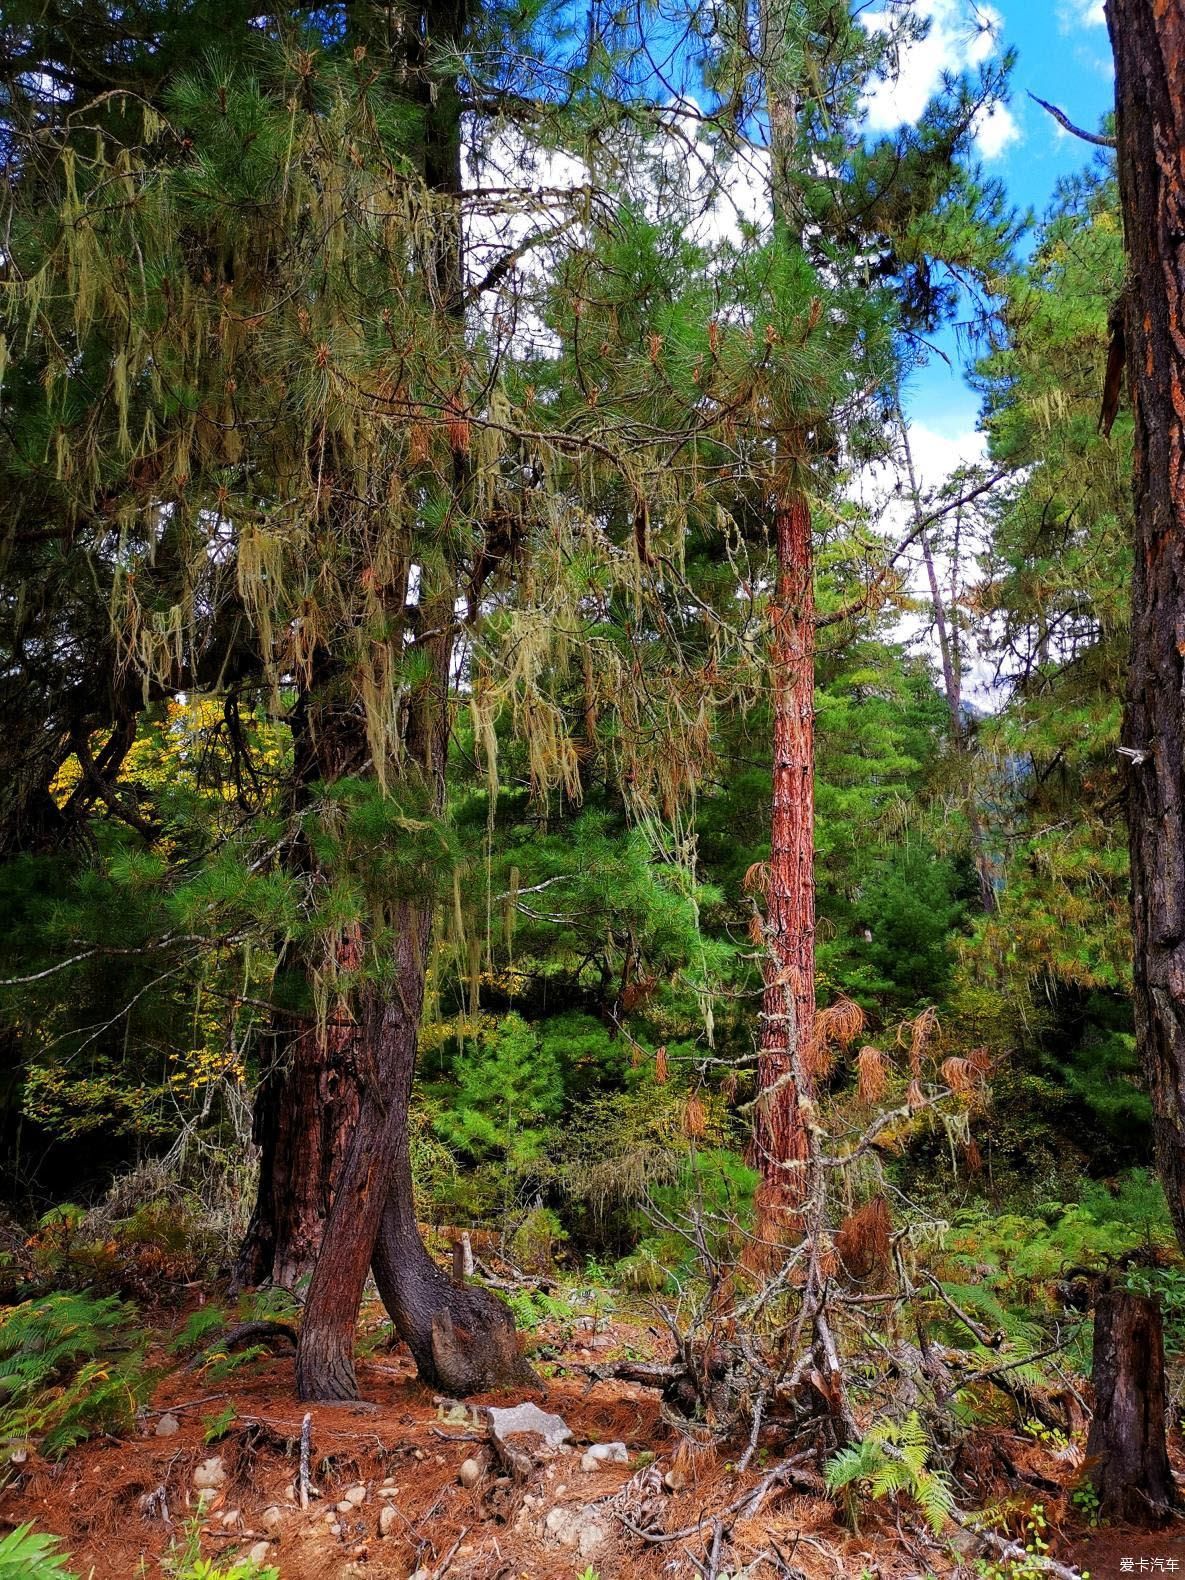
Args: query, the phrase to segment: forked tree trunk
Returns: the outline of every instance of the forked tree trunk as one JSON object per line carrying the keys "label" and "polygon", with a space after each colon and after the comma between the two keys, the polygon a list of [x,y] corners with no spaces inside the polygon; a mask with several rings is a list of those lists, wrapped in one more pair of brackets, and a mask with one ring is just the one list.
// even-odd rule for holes
{"label": "forked tree trunk", "polygon": [[1097,1402],[1086,1449],[1087,1473],[1099,1499],[1099,1514],[1104,1520],[1160,1526],[1171,1518],[1176,1496],[1166,1448],[1166,1397],[1162,1319],[1151,1298],[1114,1288],[1099,1297],[1094,1315],[1093,1382]]}
{"label": "forked tree trunk", "polygon": [[1136,1031],[1152,1103],[1157,1162],[1179,1241],[1185,1249],[1185,193],[1185,0],[1108,0],[1107,15],[1116,64],[1118,174],[1129,263],[1124,330],[1128,378],[1135,423],[1133,474],[1135,517],[1131,660],[1123,738],[1130,769],[1129,805]]}
{"label": "forked tree trunk", "polygon": [[803,1200],[807,1143],[800,1101],[809,1083],[815,1009],[814,956],[814,675],[815,621],[810,504],[795,490],[781,500],[776,515],[777,576],[774,595],[770,655],[773,698],[771,853],[766,885],[765,974],[755,1133],[755,1152],[772,1200],[791,1205]]}

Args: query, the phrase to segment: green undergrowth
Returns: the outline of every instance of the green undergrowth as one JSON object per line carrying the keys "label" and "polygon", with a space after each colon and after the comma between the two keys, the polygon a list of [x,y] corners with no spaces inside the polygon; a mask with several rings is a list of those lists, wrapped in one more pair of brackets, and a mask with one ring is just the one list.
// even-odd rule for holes
{"label": "green undergrowth", "polygon": [[9,1457],[35,1447],[48,1458],[58,1458],[76,1444],[98,1433],[128,1433],[157,1378],[145,1361],[145,1338],[134,1307],[116,1297],[62,1291],[15,1305],[0,1312],[0,1439]]}
{"label": "green undergrowth", "polygon": [[58,1552],[59,1539],[53,1535],[35,1531],[31,1524],[24,1524],[6,1533],[0,1540],[0,1580],[76,1580],[76,1575],[66,1567],[66,1556]]}

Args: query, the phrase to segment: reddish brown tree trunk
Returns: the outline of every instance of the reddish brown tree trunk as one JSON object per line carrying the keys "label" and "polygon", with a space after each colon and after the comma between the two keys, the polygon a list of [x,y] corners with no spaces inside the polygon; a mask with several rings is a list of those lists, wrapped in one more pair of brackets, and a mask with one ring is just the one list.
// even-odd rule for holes
{"label": "reddish brown tree trunk", "polygon": [[340,1160],[333,1200],[304,1309],[297,1358],[297,1387],[301,1399],[354,1398],[357,1390],[353,1356],[357,1312],[393,1170],[397,1136],[405,1133],[425,981],[426,959],[431,923],[431,908],[403,902],[394,919],[397,935],[391,984],[382,988],[370,984],[358,994],[355,1051],[360,1090],[358,1111],[344,1156]]}
{"label": "reddish brown tree trunk", "polygon": [[1130,766],[1129,815],[1133,913],[1134,991],[1137,1038],[1152,1100],[1157,1161],[1180,1243],[1185,1243],[1185,521],[1185,0],[1108,0],[1107,13],[1116,66],[1118,173],[1129,262],[1125,330],[1128,379],[1135,421],[1133,477],[1135,516],[1131,659],[1123,739]]}
{"label": "reddish brown tree trunk", "polygon": [[1104,1520],[1160,1526],[1171,1517],[1176,1498],[1166,1445],[1166,1395],[1162,1319],[1153,1299],[1116,1288],[1100,1296],[1095,1309],[1093,1376],[1096,1406],[1086,1449],[1087,1472],[1099,1498],[1099,1514]]}
{"label": "reddish brown tree trunk", "polygon": [[[327,1027],[303,1026],[294,1033],[276,1030],[281,1046],[256,1090],[252,1136],[259,1150],[259,1182],[254,1212],[235,1268],[234,1287],[241,1288],[268,1282],[290,1289],[312,1271],[348,1141],[358,1115],[359,1097],[355,1072],[355,1027],[335,1019]],[[357,962],[358,944],[355,938],[347,951]]]}
{"label": "reddish brown tree trunk", "polygon": [[809,1088],[815,1007],[814,956],[814,680],[815,620],[811,515],[806,497],[796,490],[780,501],[775,518],[777,573],[772,611],[770,656],[773,711],[771,851],[766,883],[765,980],[758,1073],[759,1093],[755,1125],[755,1151],[769,1190],[776,1199],[790,1204],[803,1200],[807,1146],[798,1088]]}

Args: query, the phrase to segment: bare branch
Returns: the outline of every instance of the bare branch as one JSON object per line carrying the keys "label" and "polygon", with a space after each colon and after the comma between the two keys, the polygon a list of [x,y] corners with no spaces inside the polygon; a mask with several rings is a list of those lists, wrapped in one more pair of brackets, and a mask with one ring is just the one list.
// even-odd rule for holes
{"label": "bare branch", "polygon": [[1029,91],[1028,96],[1054,118],[1070,134],[1092,145],[1113,149],[1117,146],[1116,138],[1112,135],[1091,133],[1079,127],[1071,121],[1062,110]]}

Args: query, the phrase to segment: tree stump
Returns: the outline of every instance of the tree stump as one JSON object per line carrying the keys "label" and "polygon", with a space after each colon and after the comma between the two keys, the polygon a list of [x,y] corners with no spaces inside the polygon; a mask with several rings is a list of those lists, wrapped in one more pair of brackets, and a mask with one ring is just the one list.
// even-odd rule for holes
{"label": "tree stump", "polygon": [[1176,1496],[1166,1446],[1166,1401],[1162,1319],[1154,1299],[1116,1288],[1099,1295],[1095,1310],[1092,1375],[1097,1404],[1087,1444],[1087,1473],[1099,1499],[1102,1518],[1146,1526],[1163,1524],[1171,1518]]}

